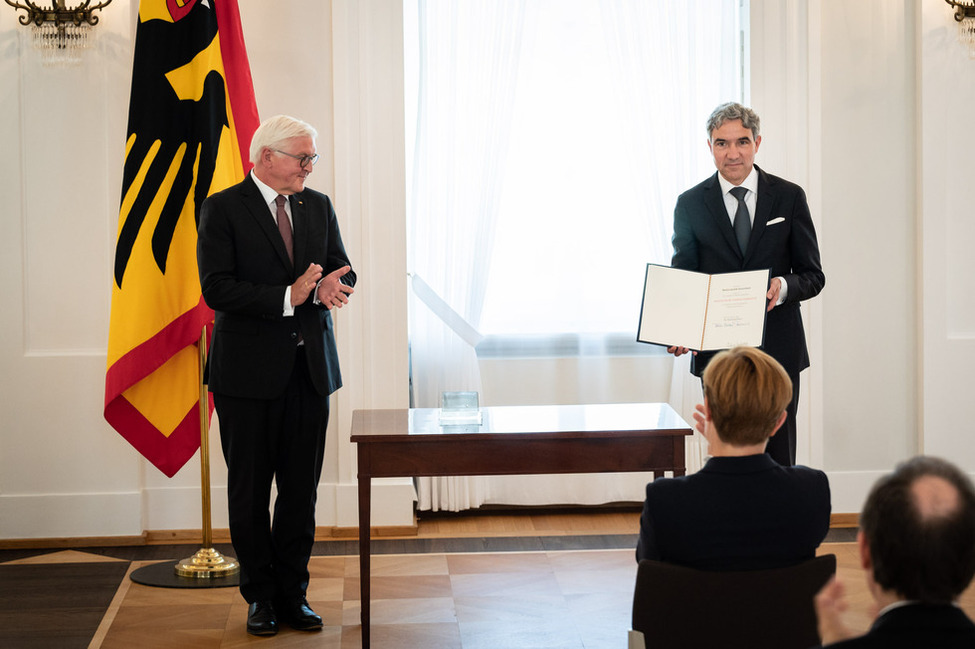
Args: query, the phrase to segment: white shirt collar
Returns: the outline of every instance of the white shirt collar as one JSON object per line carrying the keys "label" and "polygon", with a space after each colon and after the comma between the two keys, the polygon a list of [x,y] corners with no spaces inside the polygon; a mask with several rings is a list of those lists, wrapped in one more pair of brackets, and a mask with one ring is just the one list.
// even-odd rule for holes
{"label": "white shirt collar", "polygon": [[876,617],[878,618],[890,611],[901,607],[915,604],[919,603],[917,601],[909,600],[899,600],[888,605],[881,609],[878,613]]}
{"label": "white shirt collar", "polygon": [[[758,173],[754,165],[749,174],[739,186],[744,187],[757,196]],[[736,186],[723,177],[720,172],[717,175],[722,190],[722,194],[728,194],[732,188]]]}
{"label": "white shirt collar", "polygon": [[[876,617],[879,618],[888,612],[902,607],[921,604],[921,602],[916,600],[899,600],[888,605],[879,611]],[[957,601],[951,603],[951,605],[960,608]]]}
{"label": "white shirt collar", "polygon": [[276,191],[260,180],[251,169],[250,175],[261,193],[265,203],[266,204],[272,207],[272,209],[276,209],[274,205],[272,205],[278,195]]}

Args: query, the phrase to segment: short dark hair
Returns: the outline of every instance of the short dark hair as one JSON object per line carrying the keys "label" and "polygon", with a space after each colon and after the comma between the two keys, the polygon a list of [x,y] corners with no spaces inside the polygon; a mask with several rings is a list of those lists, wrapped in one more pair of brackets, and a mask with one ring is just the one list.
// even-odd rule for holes
{"label": "short dark hair", "polygon": [[[943,459],[927,456],[918,456],[899,465],[894,472],[878,480],[869,493],[860,518],[860,527],[868,542],[873,568],[873,578],[882,588],[895,592],[906,599],[935,604],[951,603],[964,591],[975,575],[975,490],[970,479],[959,469]],[[950,506],[935,512],[925,511],[916,491],[917,482],[927,476],[947,482],[957,493]]]}

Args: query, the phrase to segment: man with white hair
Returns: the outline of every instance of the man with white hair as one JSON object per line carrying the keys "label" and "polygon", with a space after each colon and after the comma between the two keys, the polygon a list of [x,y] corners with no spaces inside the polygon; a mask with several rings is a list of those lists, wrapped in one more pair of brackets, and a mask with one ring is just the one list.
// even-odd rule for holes
{"label": "man with white hair", "polygon": [[[315,507],[324,451],[330,393],[342,386],[330,309],[346,305],[356,278],[343,246],[334,209],[328,196],[304,186],[318,159],[315,128],[302,121],[283,115],[266,119],[254,133],[249,154],[254,167],[243,181],[208,198],[202,205],[198,236],[198,262],[203,298],[216,313],[207,374],[220,424],[221,443],[228,468],[228,497],[231,538],[241,567],[240,592],[249,604],[247,631],[255,636],[276,634],[279,617],[297,630],[321,630],[323,620],[307,605],[308,564],[315,534]],[[278,489],[272,519],[269,511],[272,480]]]}

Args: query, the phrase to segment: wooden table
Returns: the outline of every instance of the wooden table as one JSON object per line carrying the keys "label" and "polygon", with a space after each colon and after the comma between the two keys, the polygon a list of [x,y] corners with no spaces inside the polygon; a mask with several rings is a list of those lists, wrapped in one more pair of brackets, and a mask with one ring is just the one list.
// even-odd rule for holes
{"label": "wooden table", "polygon": [[653,471],[655,479],[668,470],[679,476],[685,473],[684,437],[692,434],[692,428],[666,403],[482,407],[480,424],[441,426],[439,409],[354,410],[350,440],[358,445],[359,560],[360,564],[362,647],[369,648],[370,602],[370,545],[371,479],[375,477],[462,476]]}

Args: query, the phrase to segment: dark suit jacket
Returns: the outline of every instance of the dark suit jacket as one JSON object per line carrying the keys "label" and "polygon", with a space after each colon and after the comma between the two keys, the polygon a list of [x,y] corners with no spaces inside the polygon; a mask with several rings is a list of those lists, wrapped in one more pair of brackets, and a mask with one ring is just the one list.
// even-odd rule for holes
{"label": "dark suit jacket", "polygon": [[950,605],[936,605],[908,604],[888,611],[877,619],[865,635],[849,640],[827,645],[829,649],[969,649],[975,646],[975,625],[960,608]]}
{"label": "dark suit jacket", "polygon": [[[208,363],[208,383],[210,391],[240,398],[272,398],[282,393],[290,376],[297,353],[298,332],[303,339],[309,371],[314,388],[325,397],[342,385],[331,314],[326,308],[313,304],[312,297],[296,307],[294,317],[283,317],[285,289],[313,262],[323,266],[323,275],[350,264],[342,243],[335,213],[328,196],[310,189],[289,197],[294,229],[294,266],[290,261],[276,224],[256,184],[249,175],[242,182],[208,198],[202,206],[198,235],[198,260],[203,298],[215,312],[215,323]],[[355,284],[355,273],[350,271],[341,281],[351,286]]]}
{"label": "dark suit jacket", "polygon": [[[787,301],[768,312],[763,349],[782,364],[791,377],[809,366],[809,361],[799,303],[818,294],[825,284],[816,235],[804,192],[799,186],[764,172],[756,166],[759,178],[753,228],[745,255],[741,254],[723,198],[717,174],[680,195],[675,208],[672,267],[712,274],[747,270],[770,269],[770,278],[783,277],[788,287]],[[691,372],[700,376],[713,354],[701,353],[692,358]]]}
{"label": "dark suit jacket", "polygon": [[740,457],[714,457],[697,473],[682,477],[657,479],[647,485],[636,560],[652,559],[704,570],[744,570],[772,568],[795,564],[812,557],[828,531],[831,507],[829,484],[824,472],[806,467],[782,467],[765,454]]}

